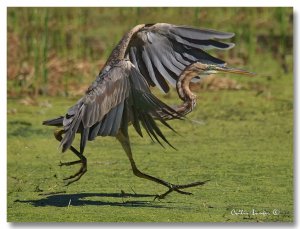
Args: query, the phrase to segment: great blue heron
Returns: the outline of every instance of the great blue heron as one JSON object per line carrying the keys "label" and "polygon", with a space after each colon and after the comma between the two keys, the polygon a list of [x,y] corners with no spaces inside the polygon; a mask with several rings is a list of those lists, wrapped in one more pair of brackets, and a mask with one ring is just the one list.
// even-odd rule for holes
{"label": "great blue heron", "polygon": [[[156,182],[167,187],[168,191],[156,197],[163,198],[173,191],[183,194],[192,194],[181,189],[202,185],[207,181],[201,181],[183,185],[176,185],[142,172],[137,168],[132,154],[128,132],[128,125],[132,124],[138,134],[142,137],[141,125],[153,141],[157,140],[161,145],[161,140],[171,146],[157,125],[156,121],[173,130],[167,121],[173,119],[180,119],[193,110],[196,103],[196,96],[190,91],[189,86],[190,81],[197,81],[206,75],[219,72],[231,72],[241,74],[252,75],[248,72],[240,69],[227,68],[225,62],[208,54],[202,50],[215,49],[231,49],[235,44],[222,42],[219,40],[231,38],[235,34],[205,29],[198,29],[187,26],[179,26],[163,23],[143,24],[136,26],[128,32],[124,36],[112,52],[106,63],[93,83],[87,90],[84,96],[63,116],[42,122],[45,125],[63,127],[54,132],[55,137],[60,143],[63,152],[69,149],[80,159],[76,161],[61,163],[61,166],[68,166],[80,163],[81,167],[77,173],[64,179],[68,185],[80,179],[87,170],[87,158],[83,155],[87,140],[92,141],[98,136],[115,136],[121,144],[129,159],[134,175]],[[164,103],[151,93],[150,88],[156,86],[164,92],[169,92],[169,85],[176,87],[179,97],[184,103],[175,107],[171,107]],[[76,133],[81,133],[80,147],[79,151],[72,146]]]}

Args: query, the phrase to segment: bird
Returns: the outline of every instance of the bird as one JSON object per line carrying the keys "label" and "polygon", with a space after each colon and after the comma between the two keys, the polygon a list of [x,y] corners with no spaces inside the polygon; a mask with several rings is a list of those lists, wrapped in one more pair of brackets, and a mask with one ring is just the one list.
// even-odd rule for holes
{"label": "bird", "polygon": [[[196,107],[196,96],[189,88],[190,82],[198,82],[208,75],[223,72],[227,72],[251,76],[255,74],[245,70],[228,67],[225,61],[211,55],[206,51],[212,49],[225,50],[233,48],[235,44],[222,41],[233,37],[234,33],[216,31],[211,29],[197,28],[185,25],[175,25],[166,23],[139,24],[128,31],[113,50],[94,81],[88,88],[85,93],[76,103],[67,110],[66,114],[43,122],[43,125],[59,127],[54,132],[54,136],[60,142],[61,152],[70,150],[80,159],[72,162],[60,162],[60,166],[70,166],[81,163],[80,169],[74,174],[64,179],[66,186],[78,181],[87,171],[87,158],[83,155],[87,142],[93,140],[99,136],[111,136],[116,138],[122,146],[129,160],[134,175],[157,183],[166,187],[167,191],[154,197],[162,200],[169,194],[174,191],[180,194],[190,195],[193,193],[183,190],[189,188],[203,185],[210,180],[192,182],[187,184],[175,184],[153,176],[139,170],[134,160],[127,126],[132,125],[137,133],[142,137],[144,130],[153,142],[157,142],[162,145],[166,144],[175,149],[165,136],[157,123],[161,123],[164,126],[176,132],[168,122],[175,119],[182,120]],[[157,87],[164,93],[168,93],[171,87],[175,87],[182,104],[175,106],[169,106],[151,92],[152,87]],[[80,134],[80,145],[78,150],[72,144],[76,134]]]}

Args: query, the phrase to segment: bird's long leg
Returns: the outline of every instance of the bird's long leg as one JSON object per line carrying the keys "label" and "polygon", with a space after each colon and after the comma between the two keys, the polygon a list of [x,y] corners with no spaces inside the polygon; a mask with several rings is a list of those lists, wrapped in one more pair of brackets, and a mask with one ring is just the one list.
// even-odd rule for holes
{"label": "bird's long leg", "polygon": [[155,182],[167,187],[169,190],[164,193],[160,195],[158,195],[154,198],[162,199],[165,198],[168,194],[174,191],[178,192],[178,193],[187,195],[191,195],[193,193],[183,191],[180,189],[183,189],[198,186],[203,185],[208,181],[196,182],[192,183],[183,185],[176,185],[163,180],[144,173],[140,171],[137,167],[133,158],[130,143],[128,134],[127,136],[125,135],[120,131],[116,137],[118,139],[127,155],[131,164],[132,170],[134,174],[135,175],[141,178],[147,179]]}
{"label": "bird's long leg", "polygon": [[[70,149],[80,160],[68,162],[60,162],[60,166],[70,166],[72,165],[81,163],[81,166],[79,170],[74,174],[68,177],[63,179],[64,180],[66,181],[66,186],[74,182],[79,180],[87,171],[87,161],[86,157],[84,157],[82,153],[81,153],[72,146],[70,146]],[[55,139],[56,138],[60,143],[62,139],[62,134],[64,134],[64,130],[58,130],[54,132]]]}

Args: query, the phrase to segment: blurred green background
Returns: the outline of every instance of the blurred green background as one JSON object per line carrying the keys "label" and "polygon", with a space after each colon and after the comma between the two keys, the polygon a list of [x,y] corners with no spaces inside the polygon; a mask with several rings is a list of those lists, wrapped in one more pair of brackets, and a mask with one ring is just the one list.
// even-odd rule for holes
{"label": "blurred green background", "polygon": [[[287,8],[122,8],[34,8],[7,8],[7,15],[7,151],[8,159],[7,221],[15,222],[292,222],[294,218],[293,177],[293,114],[294,110],[293,73],[293,8]],[[210,77],[201,84],[192,86],[198,97],[196,108],[185,121],[175,120],[169,123],[179,134],[174,133],[167,129],[161,128],[168,139],[178,150],[164,149],[158,144],[153,144],[147,136],[142,139],[129,127],[134,156],[138,166],[142,171],[174,183],[180,184],[209,179],[208,184],[188,190],[195,195],[187,196],[173,193],[161,202],[154,201],[151,195],[166,192],[165,188],[133,176],[128,160],[119,143],[113,138],[100,138],[88,143],[85,152],[88,162],[88,172],[77,182],[67,187],[63,185],[63,178],[75,173],[77,166],[59,167],[59,161],[69,161],[77,159],[71,152],[61,153],[52,133],[54,128],[42,126],[42,121],[62,115],[80,98],[96,76],[113,48],[126,32],[137,24],[162,22],[214,29],[237,34],[230,41],[237,44],[233,49],[225,51],[211,50],[211,54],[222,58],[230,65],[258,73],[256,77],[250,78],[224,74]],[[175,90],[164,96],[154,88],[154,93],[169,105],[181,103]],[[78,139],[74,140],[74,146],[78,147]],[[250,214],[237,214],[242,210]]]}
{"label": "blurred green background", "polygon": [[[93,80],[106,60],[111,51],[126,31],[138,24],[161,22],[211,28],[222,31],[235,32],[236,36],[231,40],[236,43],[236,47],[228,52],[216,53],[220,57],[225,58],[230,64],[245,66],[249,69],[268,75],[285,73],[292,70],[292,53],[293,21],[292,8],[8,8],[7,14],[8,18],[8,96],[19,96],[26,93],[31,96],[44,95],[64,95],[83,92],[85,87]],[[272,62],[272,68],[268,67],[266,62]]]}

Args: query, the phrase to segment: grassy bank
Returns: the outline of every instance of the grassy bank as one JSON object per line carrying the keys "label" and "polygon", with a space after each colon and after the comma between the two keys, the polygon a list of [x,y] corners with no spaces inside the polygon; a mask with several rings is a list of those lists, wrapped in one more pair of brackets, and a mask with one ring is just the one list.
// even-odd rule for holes
{"label": "grassy bank", "polygon": [[[75,172],[78,167],[62,168],[58,166],[60,160],[65,161],[76,159],[70,152],[59,154],[58,143],[53,139],[52,128],[41,126],[42,120],[61,114],[76,100],[53,97],[43,97],[38,100],[36,105],[22,105],[20,100],[8,99],[8,220],[17,222],[26,221],[61,221],[82,222],[93,221],[124,222],[133,221],[184,222],[228,222],[293,221],[293,108],[292,75],[270,80],[267,92],[258,94],[254,89],[233,91],[205,91],[199,94],[200,99],[196,111],[190,115],[190,119],[200,121],[200,124],[187,121],[175,121],[171,123],[180,135],[164,130],[169,139],[179,150],[162,149],[158,144],[152,144],[149,138],[141,139],[130,128],[134,155],[140,168],[144,171],[175,183],[184,183],[193,181],[210,179],[211,181],[202,187],[191,189],[193,196],[185,196],[174,193],[161,202],[153,201],[153,196],[147,195],[162,193],[165,189],[157,185],[133,176],[125,154],[116,140],[112,138],[101,138],[89,143],[86,152],[88,160],[88,172],[80,181],[67,187],[63,186],[62,178]],[[270,215],[232,215],[232,209],[248,211],[271,212]],[[171,105],[176,101],[172,98],[162,98]],[[273,209],[278,209],[281,214],[273,215]],[[129,194],[124,196],[124,192]]]}

